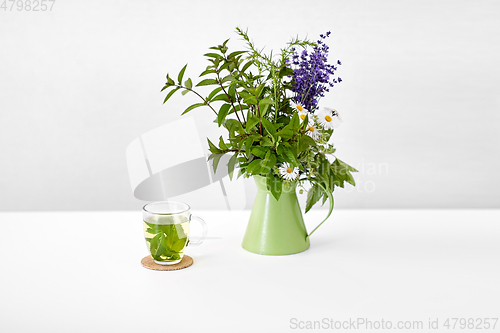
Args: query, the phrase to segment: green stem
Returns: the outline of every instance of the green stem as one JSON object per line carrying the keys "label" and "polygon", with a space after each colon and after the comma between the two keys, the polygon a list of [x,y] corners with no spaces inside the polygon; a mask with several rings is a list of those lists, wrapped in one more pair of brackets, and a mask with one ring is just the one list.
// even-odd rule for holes
{"label": "green stem", "polygon": [[[240,107],[241,112],[242,114],[243,122],[247,123],[245,122],[247,121],[244,114],[242,106],[240,102],[241,99],[235,87],[235,93],[236,99]],[[237,60],[236,62],[236,66],[235,68],[238,73],[239,71],[239,65]],[[234,71],[232,72],[230,72],[230,73],[232,76]],[[227,62],[227,58],[223,58],[226,60]],[[236,79],[238,79],[237,76]]]}
{"label": "green stem", "polygon": [[260,121],[259,122],[260,131],[260,135],[263,135],[262,124],[262,119],[260,111],[259,102],[258,96],[254,96],[256,97],[257,104],[256,105],[257,114]]}
{"label": "green stem", "polygon": [[[243,120],[246,124],[246,121],[243,110],[242,106],[240,102],[240,100],[241,99],[237,98],[237,101],[240,107],[240,109],[242,113]],[[235,89],[235,95],[237,95],[237,91]],[[240,95],[236,96],[239,97],[239,96]]]}
{"label": "green stem", "polygon": [[278,110],[279,104],[277,98],[277,79],[275,73],[275,68],[274,63],[273,66],[271,68],[271,72],[273,79],[273,92],[275,107],[275,124],[277,121]]}
{"label": "green stem", "polygon": [[[236,114],[237,119],[243,127],[243,124],[233,103],[230,96],[229,96],[224,87],[221,81],[220,76],[220,72],[216,68],[217,80],[224,93],[227,97],[230,102],[235,114]],[[243,113],[242,109],[241,112]]]}
{"label": "green stem", "polygon": [[190,91],[194,93],[204,101],[205,105],[209,106],[216,115],[218,115],[218,114],[208,101],[197,92],[194,90],[181,85],[175,84],[174,86]]}

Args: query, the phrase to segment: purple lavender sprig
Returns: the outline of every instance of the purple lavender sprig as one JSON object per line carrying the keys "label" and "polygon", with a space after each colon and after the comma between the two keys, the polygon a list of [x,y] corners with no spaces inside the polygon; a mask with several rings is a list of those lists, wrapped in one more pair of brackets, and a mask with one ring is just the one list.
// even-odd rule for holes
{"label": "purple lavender sprig", "polygon": [[[320,98],[325,96],[325,92],[329,92],[329,88],[342,81],[340,77],[330,79],[334,74],[337,69],[335,66],[327,63],[329,47],[322,41],[330,35],[330,30],[325,35],[321,34],[319,39],[310,54],[305,49],[299,54],[295,49],[292,58],[292,67],[293,71],[292,80],[292,91],[296,94],[291,100],[302,105],[308,110],[313,113],[318,107],[318,102]],[[340,59],[336,65],[341,65]]]}

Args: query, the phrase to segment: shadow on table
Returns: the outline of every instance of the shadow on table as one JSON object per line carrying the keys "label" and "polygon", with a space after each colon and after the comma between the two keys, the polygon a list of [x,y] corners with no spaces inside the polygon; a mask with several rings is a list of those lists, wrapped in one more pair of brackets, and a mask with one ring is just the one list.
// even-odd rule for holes
{"label": "shadow on table", "polygon": [[330,250],[347,249],[353,247],[353,244],[358,244],[358,241],[361,235],[353,233],[351,234],[345,234],[337,235],[331,238],[322,238],[314,239],[314,234],[310,240],[310,248],[313,249]]}

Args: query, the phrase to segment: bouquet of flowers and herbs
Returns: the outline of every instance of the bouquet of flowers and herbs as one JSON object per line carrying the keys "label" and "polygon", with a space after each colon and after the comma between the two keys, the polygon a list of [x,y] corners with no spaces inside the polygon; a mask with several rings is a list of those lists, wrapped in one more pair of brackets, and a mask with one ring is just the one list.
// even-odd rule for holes
{"label": "bouquet of flowers and herbs", "polygon": [[[294,38],[277,54],[264,54],[262,50],[258,50],[245,32],[237,27],[237,33],[247,42],[248,50],[229,52],[227,40],[219,46],[211,47],[212,52],[205,54],[209,64],[200,76],[205,78],[195,85],[190,78],[182,82],[187,65],[182,68],[176,82],[167,73],[167,81],[162,90],[171,89],[165,98],[164,103],[179,89],[184,94],[192,92],[200,98],[200,102],[189,106],[182,114],[203,106],[208,107],[215,115],[215,122],[228,130],[228,141],[221,136],[217,145],[208,140],[214,172],[223,154],[233,154],[227,165],[231,179],[235,168],[239,169],[239,177],[261,176],[266,178],[268,189],[278,201],[285,185],[290,182],[298,182],[301,188],[306,180],[311,184],[307,197],[306,212],[323,197],[322,204],[330,198],[330,212],[333,207],[333,192],[335,187],[344,187],[344,181],[354,186],[355,182],[351,173],[358,171],[335,157],[331,163],[327,156],[335,154],[335,147],[328,142],[340,120],[339,113],[333,108],[319,108],[319,101],[334,85],[343,81],[334,75],[340,60],[332,65],[327,62],[329,48],[324,41],[331,34],[321,35],[317,42]],[[196,87],[213,86],[212,90],[205,98]]]}

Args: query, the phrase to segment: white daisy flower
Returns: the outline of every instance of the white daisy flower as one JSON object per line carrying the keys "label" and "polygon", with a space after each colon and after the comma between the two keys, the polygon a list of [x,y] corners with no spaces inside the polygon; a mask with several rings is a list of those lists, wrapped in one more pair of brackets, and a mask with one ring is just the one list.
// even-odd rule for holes
{"label": "white daisy flower", "polygon": [[297,178],[299,172],[299,168],[298,167],[292,168],[288,162],[283,162],[279,168],[280,175],[281,175],[283,179],[288,180],[293,180]]}
{"label": "white daisy flower", "polygon": [[298,103],[296,103],[291,100],[290,101],[290,106],[295,110],[301,112],[307,112],[307,109],[302,105],[304,104]]}
{"label": "white daisy flower", "polygon": [[327,129],[327,130],[336,128],[340,125],[341,121],[338,112],[334,109],[327,108],[323,108],[319,113],[318,111],[318,118],[319,122],[323,128]]}
{"label": "white daisy flower", "polygon": [[310,115],[309,116],[309,120],[311,117],[311,116],[304,108],[304,111],[300,111],[296,112],[298,113],[300,123],[301,123],[305,120],[306,116]]}
{"label": "white daisy flower", "polygon": [[313,123],[309,123],[308,125],[308,129],[306,133],[308,135],[313,139],[316,140],[320,137],[320,132],[319,134],[318,127]]}
{"label": "white daisy flower", "polygon": [[290,106],[296,111],[297,111],[299,118],[301,124],[309,114],[309,119],[313,118],[312,117],[312,116],[305,107],[301,104],[300,103],[298,104],[290,100]]}

